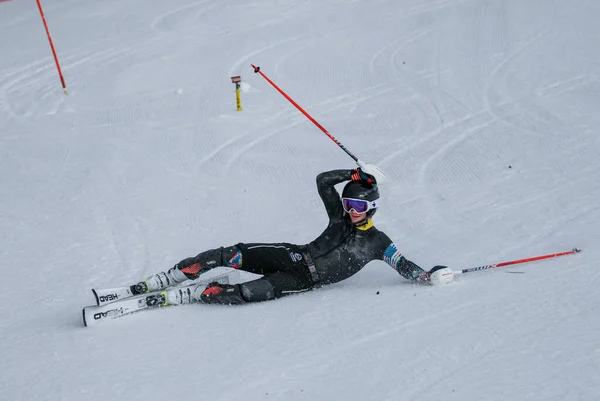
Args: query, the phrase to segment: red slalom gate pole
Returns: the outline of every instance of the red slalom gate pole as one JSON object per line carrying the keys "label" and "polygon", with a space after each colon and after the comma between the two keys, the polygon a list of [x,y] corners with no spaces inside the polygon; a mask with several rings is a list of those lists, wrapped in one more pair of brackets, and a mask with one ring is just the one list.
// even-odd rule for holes
{"label": "red slalom gate pole", "polygon": [[40,13],[47,35],[53,55],[57,68],[62,86],[65,94],[68,94],[64,77],[63,76],[59,62],[53,43],[46,21],[44,13],[41,5],[40,0],[36,0]]}
{"label": "red slalom gate pole", "polygon": [[255,65],[251,64],[251,65],[254,70],[254,72],[259,74],[266,80],[281,94],[314,124],[335,143],[356,162],[361,167],[363,163],[334,137],[319,123],[307,112],[299,105],[288,95],[281,89],[261,71],[260,72],[260,67],[256,67]]}
{"label": "red slalom gate pole", "polygon": [[471,272],[484,270],[494,268],[531,262],[546,259],[575,254],[581,252],[581,250],[574,248],[573,250],[566,252],[551,254],[540,256],[533,257],[517,260],[487,265],[464,269],[452,272],[456,275]]}

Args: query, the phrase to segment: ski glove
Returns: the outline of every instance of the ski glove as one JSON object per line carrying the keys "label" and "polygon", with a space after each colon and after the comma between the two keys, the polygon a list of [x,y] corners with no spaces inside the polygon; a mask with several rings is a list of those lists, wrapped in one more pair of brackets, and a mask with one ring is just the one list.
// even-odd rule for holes
{"label": "ski glove", "polygon": [[360,168],[352,169],[352,173],[351,177],[352,181],[365,181],[369,183],[376,183],[375,177],[366,173]]}
{"label": "ski glove", "polygon": [[364,174],[373,178],[373,183],[380,184],[384,181],[385,175],[381,169],[376,166],[372,164],[367,164],[357,159],[357,163],[359,166],[359,168]]}
{"label": "ski glove", "polygon": [[433,285],[447,284],[453,281],[454,274],[452,270],[445,266],[437,265],[439,266],[435,266],[427,273],[429,277],[429,282]]}

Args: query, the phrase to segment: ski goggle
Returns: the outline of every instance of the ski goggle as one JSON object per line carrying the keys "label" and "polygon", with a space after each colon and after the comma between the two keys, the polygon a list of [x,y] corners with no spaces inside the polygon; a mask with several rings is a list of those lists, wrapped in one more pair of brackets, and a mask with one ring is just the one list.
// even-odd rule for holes
{"label": "ski goggle", "polygon": [[370,210],[377,208],[377,201],[369,201],[360,199],[346,198],[342,198],[342,202],[344,210],[349,213],[352,210],[360,214],[365,213]]}

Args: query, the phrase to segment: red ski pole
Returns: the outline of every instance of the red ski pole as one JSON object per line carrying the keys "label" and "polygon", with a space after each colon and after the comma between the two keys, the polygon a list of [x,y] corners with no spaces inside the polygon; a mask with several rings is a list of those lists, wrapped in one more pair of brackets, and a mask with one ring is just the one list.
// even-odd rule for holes
{"label": "red ski pole", "polygon": [[258,73],[266,80],[281,94],[314,124],[324,133],[345,152],[361,167],[364,163],[359,160],[358,157],[353,154],[346,148],[334,137],[319,123],[307,112],[299,105],[260,70],[260,67],[257,67],[252,64],[251,65],[255,73]]}
{"label": "red ski pole", "polygon": [[62,86],[65,94],[68,94],[66,87],[65,79],[64,79],[58,59],[53,43],[48,27],[46,21],[43,10],[41,5],[40,0],[37,0],[37,3],[40,13],[49,41],[50,45],[59,75]]}
{"label": "red ski pole", "polygon": [[453,271],[454,275],[483,270],[501,267],[511,265],[521,264],[545,259],[553,258],[562,256],[575,254],[581,252],[581,250],[574,248],[573,250],[566,252],[551,254],[540,256],[533,257],[517,260],[487,265],[464,269],[456,271]]}

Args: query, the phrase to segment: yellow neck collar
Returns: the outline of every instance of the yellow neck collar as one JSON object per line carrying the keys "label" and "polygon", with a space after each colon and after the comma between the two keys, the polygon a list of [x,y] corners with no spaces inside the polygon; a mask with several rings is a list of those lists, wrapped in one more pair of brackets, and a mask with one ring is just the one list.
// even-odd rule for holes
{"label": "yellow neck collar", "polygon": [[367,222],[359,226],[357,226],[357,229],[364,231],[365,231],[373,227],[374,225],[371,218],[368,218]]}

